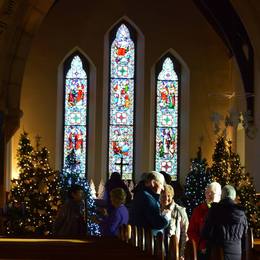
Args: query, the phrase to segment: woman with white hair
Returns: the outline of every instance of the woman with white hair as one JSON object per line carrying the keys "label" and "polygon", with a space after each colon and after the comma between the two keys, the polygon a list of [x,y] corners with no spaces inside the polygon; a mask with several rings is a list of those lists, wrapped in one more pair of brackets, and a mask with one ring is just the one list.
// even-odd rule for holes
{"label": "woman with white hair", "polygon": [[204,225],[205,219],[208,213],[209,208],[210,208],[212,203],[215,202],[219,202],[221,198],[221,186],[220,184],[216,182],[211,182],[213,183],[208,184],[205,190],[205,202],[196,207],[193,211],[190,221],[188,231],[188,235],[189,239],[191,239],[195,241],[197,249],[198,255],[198,259],[200,260],[205,259],[206,255],[206,240],[202,239],[201,236],[201,231]]}

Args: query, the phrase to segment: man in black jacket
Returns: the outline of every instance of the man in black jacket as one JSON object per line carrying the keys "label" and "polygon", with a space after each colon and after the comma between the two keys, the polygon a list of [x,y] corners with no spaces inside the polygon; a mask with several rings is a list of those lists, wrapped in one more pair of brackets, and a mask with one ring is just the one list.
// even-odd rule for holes
{"label": "man in black jacket", "polygon": [[171,219],[170,211],[164,213],[163,215],[160,210],[160,205],[159,201],[161,190],[164,189],[164,182],[165,184],[164,176],[160,173],[155,171],[151,171],[146,173],[141,185],[137,188],[134,197],[131,207],[130,212],[130,224],[135,225],[139,227],[143,227],[146,229],[152,229],[155,236],[159,230],[163,230],[169,223],[170,217]]}
{"label": "man in black jacket", "polygon": [[209,258],[211,254],[214,249],[219,248],[224,251],[224,260],[241,260],[242,253],[245,249],[245,245],[247,230],[247,219],[244,212],[241,207],[237,205],[234,201],[236,197],[236,192],[233,186],[229,185],[225,185],[222,190],[222,200],[218,204],[214,204],[209,210],[202,233],[202,237],[204,237],[207,241],[207,254]]}

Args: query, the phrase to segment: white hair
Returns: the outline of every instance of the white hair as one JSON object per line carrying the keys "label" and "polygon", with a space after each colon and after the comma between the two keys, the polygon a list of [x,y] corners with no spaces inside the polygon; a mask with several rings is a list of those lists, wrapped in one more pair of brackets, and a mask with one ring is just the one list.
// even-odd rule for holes
{"label": "white hair", "polygon": [[222,199],[229,198],[232,200],[235,200],[236,196],[236,191],[234,187],[230,185],[225,185],[222,190]]}
{"label": "white hair", "polygon": [[165,184],[165,179],[163,175],[159,172],[155,171],[148,171],[150,172],[146,172],[144,175],[144,181],[149,181],[154,179],[155,180],[159,182],[163,185]]}
{"label": "white hair", "polygon": [[207,185],[206,189],[212,191],[213,193],[213,198],[214,196],[213,201],[215,202],[219,202],[221,198],[221,185],[217,182],[215,181]]}

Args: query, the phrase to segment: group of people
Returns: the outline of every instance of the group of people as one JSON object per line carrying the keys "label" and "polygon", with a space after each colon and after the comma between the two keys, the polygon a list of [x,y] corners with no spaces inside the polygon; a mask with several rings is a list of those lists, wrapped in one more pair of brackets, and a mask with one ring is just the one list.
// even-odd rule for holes
{"label": "group of people", "polygon": [[[160,172],[152,171],[143,174],[142,178],[133,191],[133,199],[127,187],[120,178],[118,173],[112,174],[111,178],[106,185],[106,192],[107,208],[100,211],[99,216],[92,220],[99,223],[101,228],[102,234],[106,236],[114,236],[118,235],[120,226],[124,224],[130,224],[152,230],[154,236],[159,232],[164,233],[166,252],[169,238],[175,234],[179,242],[180,255],[180,259],[184,259],[184,252],[186,241],[190,239],[194,240],[197,248],[198,255],[198,259],[210,259],[210,255],[214,253],[216,248],[223,250],[224,258],[233,260],[240,259],[244,249],[245,245],[247,230],[247,220],[244,212],[240,206],[235,202],[236,196],[235,188],[230,185],[226,185],[222,189],[219,183],[213,182],[206,187],[205,194],[205,202],[194,209],[190,221],[189,220],[185,208],[177,204],[174,199],[174,191],[173,187],[165,182],[166,178]],[[81,195],[79,190],[75,191],[73,189],[69,196],[74,202],[77,201],[73,207],[68,202],[63,206],[58,215],[55,225],[55,231],[57,235],[61,235],[68,231],[67,229],[73,228],[82,234],[86,231],[80,227],[84,218],[80,209],[80,199]],[[79,213],[74,216],[75,223],[78,223],[78,227],[71,227],[72,211]],[[67,224],[63,231],[60,223],[64,222],[65,215],[67,218]]]}
{"label": "group of people", "polygon": [[226,185],[221,189],[220,183],[214,182],[210,183],[206,188],[205,193],[205,202],[194,209],[190,221],[188,219],[185,208],[182,207],[174,201],[174,191],[172,187],[166,184],[163,175],[157,172],[150,172],[145,174],[140,187],[135,194],[130,211],[130,223],[139,226],[153,230],[154,235],[158,232],[163,232],[165,237],[168,238],[172,235],[176,235],[179,241],[180,253],[180,258],[184,259],[184,252],[185,244],[188,239],[193,239],[197,247],[198,259],[209,259],[217,249],[222,250],[225,259],[230,259],[234,260],[241,259],[242,254],[246,247],[247,219],[243,210],[236,202],[236,191],[234,187],[230,185]]}

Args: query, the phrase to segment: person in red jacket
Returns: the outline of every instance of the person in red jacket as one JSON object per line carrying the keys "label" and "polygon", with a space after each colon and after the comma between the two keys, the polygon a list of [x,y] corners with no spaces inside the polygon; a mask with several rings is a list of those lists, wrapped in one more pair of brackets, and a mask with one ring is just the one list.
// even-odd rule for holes
{"label": "person in red jacket", "polygon": [[212,182],[206,187],[205,192],[205,198],[206,198],[205,202],[196,207],[193,211],[189,224],[188,232],[187,232],[189,239],[191,239],[195,241],[197,249],[198,255],[198,259],[200,260],[205,259],[206,255],[206,241],[202,239],[201,238],[201,231],[204,225],[205,220],[208,213],[208,209],[209,209],[212,202],[219,202],[221,198],[221,186],[220,184],[216,182]]}

